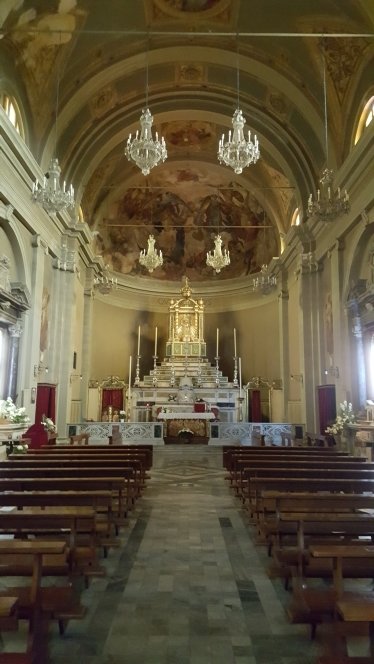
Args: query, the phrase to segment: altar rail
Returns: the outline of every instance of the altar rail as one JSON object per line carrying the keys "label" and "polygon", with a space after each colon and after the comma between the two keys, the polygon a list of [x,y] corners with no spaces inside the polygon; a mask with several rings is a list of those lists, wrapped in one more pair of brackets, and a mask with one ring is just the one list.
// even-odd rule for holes
{"label": "altar rail", "polygon": [[[210,436],[209,445],[229,444],[253,445],[260,444],[263,435],[265,444],[281,445],[290,441],[295,438],[294,431],[294,425],[286,423],[252,423],[244,422],[240,423],[212,422],[210,426]],[[107,441],[112,434],[112,426],[118,426],[124,442],[163,444],[163,422],[121,422],[117,423],[99,422],[87,422],[83,423],[68,423],[67,437],[87,432],[90,436],[90,442]]]}

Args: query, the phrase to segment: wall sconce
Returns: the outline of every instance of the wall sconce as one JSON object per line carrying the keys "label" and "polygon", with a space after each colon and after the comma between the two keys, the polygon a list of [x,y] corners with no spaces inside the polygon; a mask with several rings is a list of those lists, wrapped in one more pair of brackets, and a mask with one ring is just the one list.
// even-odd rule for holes
{"label": "wall sconce", "polygon": [[70,377],[70,383],[71,383],[76,380],[82,380],[83,378],[81,374],[71,374]]}
{"label": "wall sconce", "polygon": [[47,365],[45,367],[43,363],[39,363],[34,365],[34,377],[36,378],[43,372],[47,374],[49,370]]}
{"label": "wall sconce", "polygon": [[332,366],[328,369],[326,369],[325,368],[324,373],[326,376],[329,375],[333,377],[338,379],[340,376],[339,368],[336,366]]}
{"label": "wall sconce", "polygon": [[290,376],[291,380],[295,381],[301,384],[303,384],[303,374],[291,374]]}

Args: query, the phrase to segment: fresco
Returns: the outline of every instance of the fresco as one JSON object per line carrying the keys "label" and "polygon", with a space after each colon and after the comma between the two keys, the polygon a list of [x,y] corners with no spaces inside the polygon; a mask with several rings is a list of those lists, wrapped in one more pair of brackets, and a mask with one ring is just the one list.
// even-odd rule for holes
{"label": "fresco", "polygon": [[171,280],[179,279],[181,274],[185,274],[192,280],[210,279],[216,276],[214,270],[206,265],[206,253],[214,248],[214,237],[219,231],[223,240],[223,247],[230,250],[231,264],[219,273],[219,278],[242,277],[258,271],[262,265],[278,254],[276,235],[273,227],[263,228],[270,225],[263,208],[254,196],[233,183],[215,187],[206,185],[195,170],[176,168],[168,173],[168,184],[160,175],[160,186],[135,186],[127,190],[120,200],[113,201],[106,217],[97,227],[97,250],[114,271],[129,275],[147,274],[146,269],[139,264],[139,252],[146,247],[149,234],[154,234],[157,249],[163,251],[164,263],[153,274],[156,278]]}

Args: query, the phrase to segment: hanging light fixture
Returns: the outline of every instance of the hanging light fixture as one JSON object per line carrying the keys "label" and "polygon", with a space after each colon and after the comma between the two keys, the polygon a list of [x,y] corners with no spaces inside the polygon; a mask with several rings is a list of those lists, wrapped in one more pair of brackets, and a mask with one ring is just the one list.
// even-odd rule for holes
{"label": "hanging light fixture", "polygon": [[156,132],[154,141],[152,134],[152,130],[153,118],[148,107],[148,47],[147,50],[146,73],[146,107],[142,111],[140,122],[141,128],[139,133],[138,129],[134,138],[129,135],[125,149],[125,154],[129,161],[133,160],[141,170],[144,175],[148,175],[151,169],[159,164],[160,161],[164,162],[167,157],[167,151],[164,136],[159,141],[158,133]]}
{"label": "hanging light fixture", "polygon": [[[51,160],[48,170],[41,184],[38,180],[33,184],[32,191],[32,199],[36,202],[40,203],[48,213],[53,213],[60,212],[67,209],[73,208],[75,204],[74,195],[74,190],[73,186],[67,187],[65,180],[61,188],[60,182],[61,168],[60,169],[58,158],[54,156]],[[56,97],[55,124],[55,155],[57,150],[57,127],[59,100],[60,69],[58,69]],[[61,45],[61,34],[60,36],[60,47]]]}
{"label": "hanging light fixture", "polygon": [[230,264],[230,256],[229,251],[225,249],[222,254],[222,239],[220,233],[214,237],[214,248],[213,252],[207,252],[206,264],[214,269],[218,274],[222,269]]}
{"label": "hanging light fixture", "polygon": [[148,238],[148,243],[147,252],[144,248],[140,253],[139,260],[140,264],[144,266],[151,273],[158,267],[163,264],[163,258],[161,249],[158,254],[155,248],[155,237],[151,234]]}
{"label": "hanging light fixture", "polygon": [[317,198],[315,201],[310,193],[307,207],[309,216],[313,217],[323,222],[331,222],[341,214],[349,212],[350,208],[349,196],[346,189],[343,194],[339,186],[335,192],[333,187],[334,175],[333,170],[328,168],[329,159],[328,142],[328,124],[327,101],[326,72],[326,63],[325,54],[323,51],[323,80],[324,102],[325,138],[325,150],[327,167],[323,171],[319,181],[322,186],[317,192]]}
{"label": "hanging light fixture", "polygon": [[106,265],[104,269],[101,274],[94,277],[94,288],[98,290],[102,295],[107,295],[114,289],[115,291],[118,287],[118,283],[117,278],[110,276],[109,269],[109,265]]}
{"label": "hanging light fixture", "polygon": [[276,287],[277,281],[276,276],[269,273],[267,264],[263,264],[259,273],[256,277],[253,278],[253,282],[252,289],[264,295],[268,294]]}
{"label": "hanging light fixture", "polygon": [[228,138],[226,141],[224,133],[219,141],[218,150],[218,159],[220,163],[224,163],[232,168],[236,174],[241,174],[244,168],[251,164],[255,164],[258,160],[260,156],[259,144],[256,134],[252,143],[250,130],[249,129],[247,140],[244,135],[244,126],[246,121],[240,108],[239,99],[239,54],[237,49],[237,108],[234,113],[232,120],[233,130],[228,132]]}

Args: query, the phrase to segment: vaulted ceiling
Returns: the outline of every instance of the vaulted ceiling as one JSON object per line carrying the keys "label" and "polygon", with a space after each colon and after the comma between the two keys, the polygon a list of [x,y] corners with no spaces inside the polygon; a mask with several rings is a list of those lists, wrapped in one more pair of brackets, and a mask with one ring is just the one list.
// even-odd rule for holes
{"label": "vaulted ceiling", "polygon": [[[372,83],[369,64],[373,54],[374,5],[370,0],[191,0],[2,0],[0,8],[0,54],[4,63],[3,73],[20,95],[27,120],[27,142],[45,172],[52,154],[57,153],[65,179],[74,184],[84,218],[95,233],[95,249],[115,271],[130,275],[145,274],[137,259],[151,230],[164,254],[164,266],[153,273],[156,278],[178,280],[183,272],[193,279],[219,278],[205,265],[206,252],[213,247],[213,237],[219,230],[232,255],[231,265],[219,274],[220,280],[246,276],[279,254],[296,206],[304,219],[309,191],[314,191],[326,159],[323,77],[323,55],[326,63],[329,153],[330,166],[338,169],[349,152],[354,115],[362,91]],[[246,120],[246,127],[259,137],[261,159],[238,175],[217,161],[218,138],[229,130],[238,99]],[[155,130],[165,137],[169,157],[146,177],[123,155],[127,136],[136,131],[147,94]]]}

